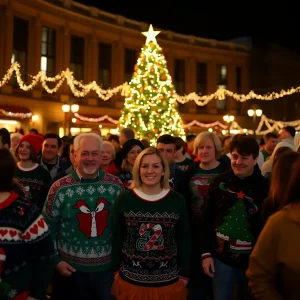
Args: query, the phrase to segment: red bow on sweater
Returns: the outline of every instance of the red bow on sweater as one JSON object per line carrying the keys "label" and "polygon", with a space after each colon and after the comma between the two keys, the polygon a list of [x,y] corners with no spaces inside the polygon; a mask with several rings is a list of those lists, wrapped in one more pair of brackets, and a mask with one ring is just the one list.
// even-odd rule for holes
{"label": "red bow on sweater", "polygon": [[78,200],[76,204],[73,207],[73,209],[79,209],[81,213],[77,213],[76,216],[79,222],[79,228],[88,238],[97,237],[101,236],[108,225],[108,220],[109,210],[104,209],[105,205],[111,205],[103,198],[99,198],[97,202],[95,210],[92,211],[84,200]]}

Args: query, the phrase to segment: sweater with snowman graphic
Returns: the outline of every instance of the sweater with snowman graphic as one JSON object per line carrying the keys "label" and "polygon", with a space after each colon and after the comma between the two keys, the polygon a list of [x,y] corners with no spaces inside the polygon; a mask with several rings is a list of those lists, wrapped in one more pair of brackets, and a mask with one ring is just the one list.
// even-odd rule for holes
{"label": "sweater with snowman graphic", "polygon": [[56,250],[56,263],[62,261],[66,261],[77,270],[85,272],[95,272],[109,270],[111,262],[111,244],[112,232],[111,234],[112,205],[120,193],[124,190],[124,186],[119,178],[100,170],[96,179],[83,179],[77,170],[55,182],[50,188],[44,208],[43,213],[45,219],[49,225]]}

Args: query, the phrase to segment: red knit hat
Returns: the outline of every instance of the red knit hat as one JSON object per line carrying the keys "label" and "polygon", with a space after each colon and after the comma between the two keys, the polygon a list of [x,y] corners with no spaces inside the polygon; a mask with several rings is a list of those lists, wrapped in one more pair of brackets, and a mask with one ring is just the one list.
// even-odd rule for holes
{"label": "red knit hat", "polygon": [[41,149],[42,145],[42,140],[40,136],[33,134],[25,134],[20,140],[19,144],[24,141],[27,141],[32,147],[33,145],[34,150],[36,154],[37,155],[38,155]]}

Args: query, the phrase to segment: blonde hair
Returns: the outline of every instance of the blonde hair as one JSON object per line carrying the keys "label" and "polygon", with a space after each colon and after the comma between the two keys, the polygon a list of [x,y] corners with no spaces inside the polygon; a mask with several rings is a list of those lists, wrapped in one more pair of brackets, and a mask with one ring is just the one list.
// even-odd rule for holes
{"label": "blonde hair", "polygon": [[212,133],[208,131],[205,131],[198,134],[194,141],[194,149],[193,154],[196,155],[197,155],[198,149],[198,147],[206,141],[210,139],[212,140],[215,146],[215,155],[216,159],[218,159],[223,151],[220,139],[213,133]]}
{"label": "blonde hair", "polygon": [[91,137],[96,139],[99,143],[99,149],[101,152],[103,144],[103,140],[102,137],[95,133],[87,132],[89,133],[82,133],[78,135],[74,138],[73,146],[75,151],[78,151],[80,147],[80,142],[83,138],[87,137]]}
{"label": "blonde hair", "polygon": [[137,188],[141,188],[142,184],[142,182],[140,176],[140,168],[143,157],[149,155],[153,155],[153,154],[159,157],[161,162],[164,174],[160,180],[161,188],[168,189],[169,187],[169,178],[170,174],[169,165],[166,159],[161,153],[159,150],[153,147],[148,147],[141,152],[136,159],[134,165],[132,172],[133,177],[133,181],[129,188],[130,189]]}
{"label": "blonde hair", "polygon": [[105,144],[106,145],[110,146],[112,153],[112,160],[114,160],[116,156],[115,147],[111,144],[112,143],[108,141],[104,141],[102,147],[102,151]]}

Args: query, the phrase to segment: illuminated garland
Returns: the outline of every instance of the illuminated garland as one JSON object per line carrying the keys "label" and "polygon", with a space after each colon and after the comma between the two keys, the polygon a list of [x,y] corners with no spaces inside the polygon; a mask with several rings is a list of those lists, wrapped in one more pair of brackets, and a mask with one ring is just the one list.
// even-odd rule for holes
{"label": "illuminated garland", "polygon": [[193,126],[198,126],[204,128],[209,128],[213,127],[218,126],[224,129],[226,129],[228,126],[221,123],[222,122],[217,121],[209,124],[200,122],[196,120],[193,120],[193,121],[187,124],[184,124],[183,127],[186,128]]}
{"label": "illuminated garland", "polygon": [[2,109],[0,109],[0,113],[6,116],[11,117],[15,117],[23,119],[27,118],[31,118],[32,117],[32,113],[31,112],[27,113],[18,113],[20,112],[15,113],[6,111]]}
{"label": "illuminated garland", "polygon": [[[29,76],[32,78],[32,82],[27,86],[22,79],[19,62],[14,62],[11,66],[5,75],[0,83],[0,87],[8,83],[12,77],[15,71],[16,76],[20,89],[27,91],[32,90],[40,82],[45,90],[50,94],[56,93],[65,81],[66,81],[72,92],[75,97],[84,97],[88,95],[91,91],[95,91],[97,93],[98,97],[105,101],[109,100],[112,96],[120,92],[124,95],[127,94],[128,85],[126,82],[123,84],[112,89],[104,90],[94,81],[88,84],[84,84],[74,79],[73,73],[68,68],[55,76],[56,77],[47,77],[43,71],[38,72],[35,76]],[[51,88],[48,87],[48,82],[56,83],[55,87]]]}
{"label": "illuminated garland", "polygon": [[[100,87],[95,81],[85,84],[75,79],[72,72],[68,68],[64,71],[61,72],[54,77],[47,77],[43,71],[38,72],[35,76],[30,76],[32,80],[31,84],[27,85],[23,82],[20,70],[20,66],[18,62],[14,62],[8,70],[0,82],[0,87],[1,87],[8,83],[12,77],[14,72],[15,72],[20,89],[27,91],[31,90],[41,82],[44,89],[50,94],[56,93],[65,81],[66,81],[72,92],[75,97],[86,97],[91,91],[95,91],[97,93],[98,97],[105,101],[109,100],[115,94],[119,93],[123,96],[128,96],[130,88],[127,82],[124,83],[114,88],[105,90]],[[273,92],[265,94],[257,94],[253,91],[251,91],[247,94],[238,94],[226,89],[220,88],[214,93],[207,95],[198,95],[194,92],[184,96],[181,96],[175,93],[174,96],[177,101],[183,104],[193,100],[199,106],[204,106],[214,99],[225,100],[226,96],[231,97],[237,101],[245,102],[251,99],[264,100],[269,101],[300,92],[300,86],[297,87],[279,91],[281,92]],[[48,82],[56,83],[55,87],[49,89]]]}
{"label": "illuminated garland", "polygon": [[[268,118],[264,115],[262,115],[260,122],[255,132],[259,135],[264,135],[270,132],[279,132],[283,127],[287,126],[291,126],[295,127],[296,130],[300,130],[300,119],[298,120],[286,122],[273,120]],[[262,130],[262,128],[264,125],[268,128],[266,130]]]}
{"label": "illuminated garland", "polygon": [[108,120],[110,122],[114,124],[118,124],[119,121],[110,117],[107,115],[101,116],[103,117],[95,118],[91,118],[85,117],[81,115],[80,115],[77,113],[76,113],[73,115],[81,121],[86,122],[91,122],[95,123],[105,121],[103,120]]}

